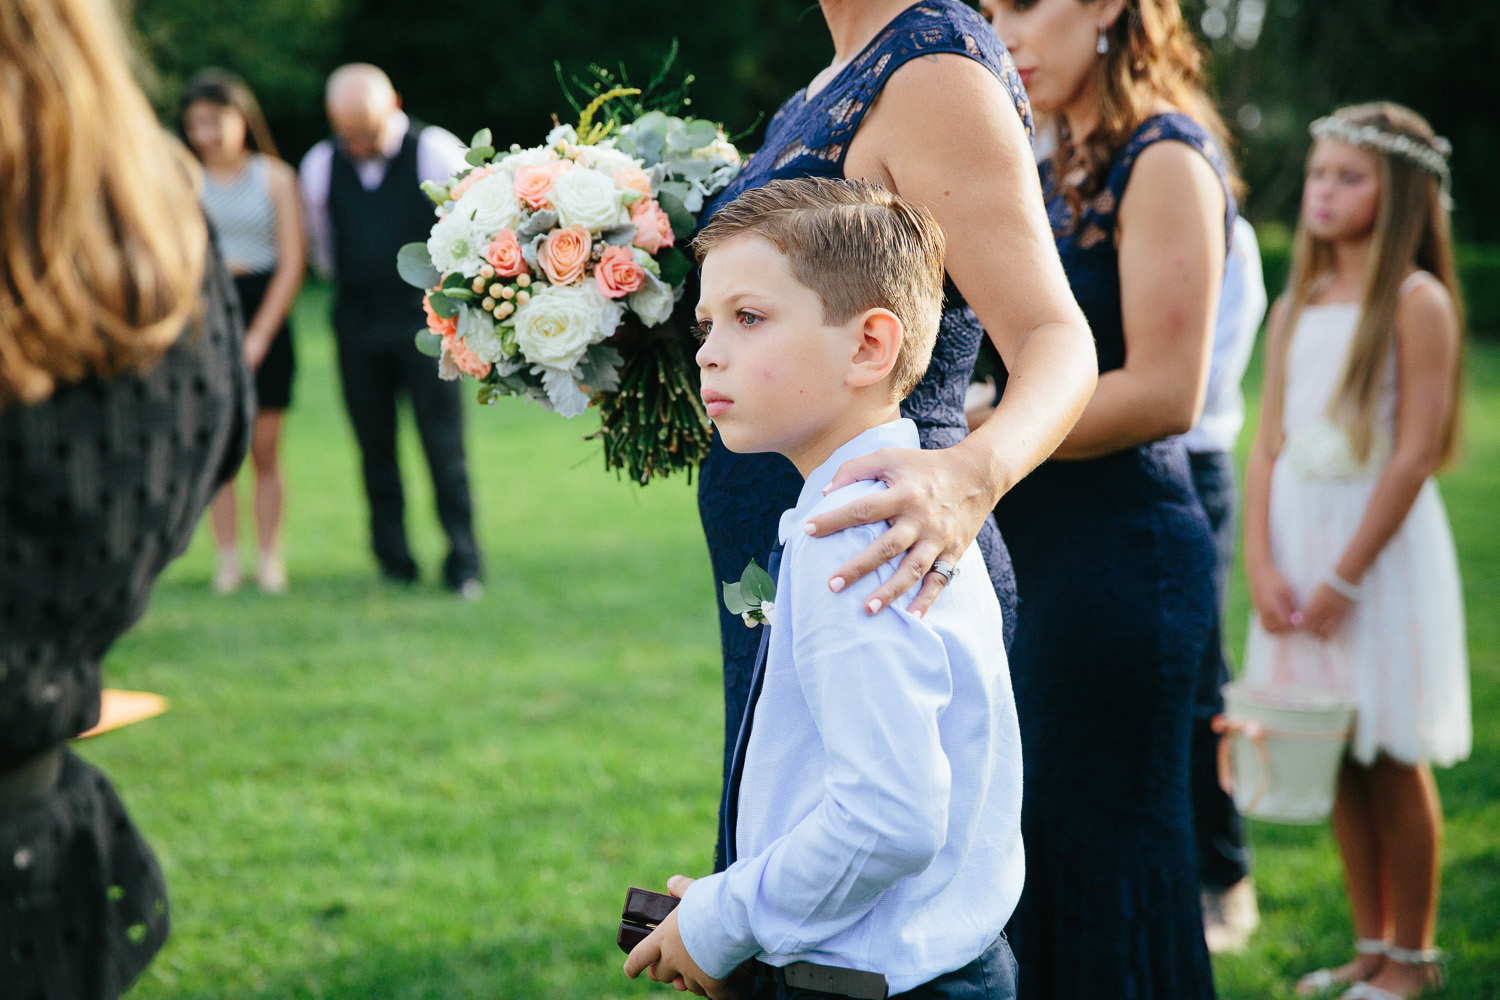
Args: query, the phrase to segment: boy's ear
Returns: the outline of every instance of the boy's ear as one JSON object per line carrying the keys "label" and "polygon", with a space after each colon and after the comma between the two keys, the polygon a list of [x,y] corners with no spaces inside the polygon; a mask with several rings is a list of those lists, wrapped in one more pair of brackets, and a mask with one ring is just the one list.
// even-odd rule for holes
{"label": "boy's ear", "polygon": [[905,334],[900,319],[885,308],[875,308],[867,311],[854,321],[858,339],[851,361],[851,368],[846,380],[850,386],[863,387],[878,384],[887,378],[897,362]]}

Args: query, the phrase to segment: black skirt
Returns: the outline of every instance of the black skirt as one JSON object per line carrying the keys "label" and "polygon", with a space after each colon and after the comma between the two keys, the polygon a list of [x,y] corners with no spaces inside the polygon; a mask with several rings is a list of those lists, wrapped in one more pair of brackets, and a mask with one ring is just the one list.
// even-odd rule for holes
{"label": "black skirt", "polygon": [[[290,327],[284,320],[274,335],[265,357],[254,376],[257,410],[277,411],[288,409],[291,402],[293,377],[295,369],[295,355]],[[273,273],[234,276],[234,281],[240,300],[243,317],[247,326],[252,322],[263,300]]]}

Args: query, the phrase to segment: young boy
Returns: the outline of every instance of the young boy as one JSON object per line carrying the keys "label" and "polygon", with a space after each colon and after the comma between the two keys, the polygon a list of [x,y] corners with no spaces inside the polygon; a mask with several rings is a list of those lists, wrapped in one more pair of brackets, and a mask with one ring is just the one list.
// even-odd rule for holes
{"label": "young boy", "polygon": [[629,955],[625,968],[709,997],[1014,997],[1015,965],[1001,932],[1019,896],[1023,879],[1020,741],[1003,645],[1000,607],[977,547],[971,544],[942,595],[923,619],[907,612],[915,588],[882,613],[865,606],[900,560],[835,593],[825,582],[884,529],[878,524],[811,538],[807,519],[886,487],[865,481],[823,495],[842,463],[884,447],[918,448],[916,425],[900,417],[899,402],[917,385],[930,359],[942,307],[944,238],[929,214],[876,186],[797,178],[750,191],[717,213],[695,242],[703,272],[700,299],[702,397],[726,447],[739,452],[777,451],[791,460],[807,481],[796,506],[781,517],[776,594],[729,786],[728,870],[694,881],[677,876],[668,884],[681,905]]}

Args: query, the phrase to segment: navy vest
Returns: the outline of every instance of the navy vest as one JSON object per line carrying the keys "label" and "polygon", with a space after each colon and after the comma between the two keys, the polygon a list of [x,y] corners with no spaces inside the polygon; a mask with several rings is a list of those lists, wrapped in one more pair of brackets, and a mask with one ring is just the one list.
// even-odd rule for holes
{"label": "navy vest", "polygon": [[396,155],[390,162],[379,187],[368,192],[361,184],[353,163],[336,143],[332,159],[328,206],[331,225],[338,298],[335,315],[359,314],[363,323],[390,324],[410,334],[423,325],[419,293],[400,278],[395,262],[400,247],[409,242],[425,242],[436,219],[431,201],[421,191],[417,163],[418,136],[424,126],[413,120]]}

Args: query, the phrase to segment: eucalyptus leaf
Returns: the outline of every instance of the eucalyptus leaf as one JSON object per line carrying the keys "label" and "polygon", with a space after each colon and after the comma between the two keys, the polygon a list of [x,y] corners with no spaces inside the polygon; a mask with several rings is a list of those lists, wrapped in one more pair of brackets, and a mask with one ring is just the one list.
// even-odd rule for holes
{"label": "eucalyptus leaf", "polygon": [[474,134],[469,145],[473,148],[492,146],[492,131],[488,128],[483,128]]}
{"label": "eucalyptus leaf", "polygon": [[421,329],[415,336],[415,345],[418,351],[426,356],[436,358],[442,354],[442,338],[428,329]]}
{"label": "eucalyptus leaf", "polygon": [[479,167],[485,164],[489,158],[493,156],[496,150],[491,146],[480,146],[482,147],[472,148],[467,151],[465,155],[466,162],[475,167]]}
{"label": "eucalyptus leaf", "polygon": [[701,119],[687,119],[684,124],[684,132],[690,148],[697,149],[713,144],[718,135],[718,125],[712,121]]}
{"label": "eucalyptus leaf", "polygon": [[714,169],[713,164],[707,160],[687,158],[670,161],[669,168],[673,174],[693,181],[702,182],[708,180]]}
{"label": "eucalyptus leaf", "polygon": [[673,190],[669,190],[669,184],[663,184],[658,196],[659,203],[668,216],[675,236],[685,239],[691,236],[696,227],[696,216],[685,206],[682,198]]}
{"label": "eucalyptus leaf", "polygon": [[441,319],[450,319],[457,315],[460,306],[458,302],[441,293],[431,293],[429,297],[429,304],[434,314]]}
{"label": "eucalyptus leaf", "polygon": [[753,601],[756,607],[767,601],[774,601],[775,593],[775,583],[768,573],[752,560],[745,570],[740,581],[741,591],[747,601]]}
{"label": "eucalyptus leaf", "polygon": [[400,276],[405,282],[414,287],[425,290],[437,285],[443,276],[432,264],[425,242],[414,242],[402,245],[397,255],[397,268]]}
{"label": "eucalyptus leaf", "polygon": [[441,286],[445,294],[450,290],[456,289],[467,290],[470,288],[471,279],[464,276],[462,272],[455,271],[443,278]]}
{"label": "eucalyptus leaf", "polygon": [[738,582],[724,582],[723,587],[723,601],[726,608],[731,614],[741,615],[748,611],[752,610],[752,606],[744,601],[742,594],[742,585]]}

